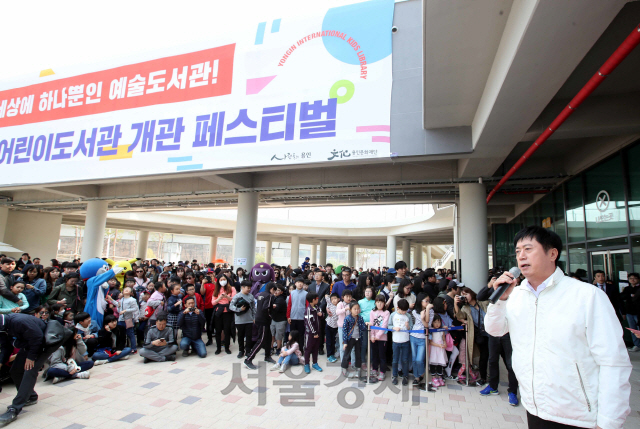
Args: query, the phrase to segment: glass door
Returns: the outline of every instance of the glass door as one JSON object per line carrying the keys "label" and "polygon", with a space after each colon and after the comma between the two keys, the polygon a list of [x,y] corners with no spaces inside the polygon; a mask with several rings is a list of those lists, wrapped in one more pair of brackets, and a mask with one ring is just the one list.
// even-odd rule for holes
{"label": "glass door", "polygon": [[621,290],[628,285],[627,280],[628,273],[632,271],[630,251],[627,249],[621,249],[623,250],[618,250],[591,252],[591,267],[592,271],[591,278],[594,271],[599,270],[604,271],[606,279],[613,282],[616,286],[617,284]]}

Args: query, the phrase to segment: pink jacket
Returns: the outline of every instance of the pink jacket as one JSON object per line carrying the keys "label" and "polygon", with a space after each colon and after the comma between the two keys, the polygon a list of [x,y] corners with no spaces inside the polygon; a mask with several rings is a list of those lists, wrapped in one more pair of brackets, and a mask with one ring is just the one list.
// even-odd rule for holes
{"label": "pink jacket", "polygon": [[299,364],[304,366],[305,362],[304,356],[300,350],[297,342],[292,345],[290,349],[283,350],[284,354],[287,356],[292,354],[295,353],[298,358]]}
{"label": "pink jacket", "polygon": [[[370,320],[371,326],[376,326],[384,328],[387,328],[390,315],[389,311],[385,310],[381,311],[376,309],[371,311],[370,316]],[[376,330],[372,329],[370,332],[370,338],[379,341],[387,341],[387,331],[380,330]]]}
{"label": "pink jacket", "polygon": [[344,303],[344,301],[342,301],[337,304],[336,309],[336,313],[338,316],[337,327],[342,328],[344,324],[344,320],[349,310],[348,308],[348,304]]}

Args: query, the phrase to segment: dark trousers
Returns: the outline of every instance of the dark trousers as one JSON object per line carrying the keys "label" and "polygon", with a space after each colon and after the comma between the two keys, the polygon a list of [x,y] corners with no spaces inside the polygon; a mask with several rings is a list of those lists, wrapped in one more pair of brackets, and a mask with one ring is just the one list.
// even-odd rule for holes
{"label": "dark trousers", "polygon": [[481,379],[486,380],[487,378],[487,369],[489,358],[489,337],[485,335],[481,335],[476,330],[476,334],[474,338],[475,343],[478,347],[480,351],[479,367],[480,377]]}
{"label": "dark trousers", "polygon": [[265,353],[265,359],[270,356],[270,351],[272,339],[270,325],[263,325],[256,324],[254,327],[255,334],[254,336],[255,342],[253,348],[250,353],[245,358],[250,361],[254,359],[260,349],[264,349]]}
{"label": "dark trousers", "polygon": [[356,350],[355,351],[355,356],[356,360],[355,365],[355,369],[359,370],[362,364],[361,349],[361,339],[357,339],[351,338],[348,343],[343,355],[343,359],[341,365],[342,368],[347,369],[348,367],[350,357],[352,349]]}
{"label": "dark trousers", "polygon": [[25,348],[19,351],[10,369],[10,375],[17,389],[17,394],[14,398],[11,407],[15,409],[17,413],[20,413],[26,402],[30,399],[37,399],[38,396],[34,389],[37,379],[39,370],[45,363],[52,353],[60,347],[58,346],[49,347],[39,354],[35,361],[33,368],[29,370],[25,371],[24,367],[27,356]]}
{"label": "dark trousers", "polygon": [[320,345],[319,349],[324,349],[326,330],[326,324],[325,315],[323,311],[323,316],[319,318],[319,322],[320,332],[319,337]]}
{"label": "dark trousers", "polygon": [[252,333],[253,323],[248,323],[244,324],[236,324],[236,330],[237,328],[239,350],[241,353],[245,353],[245,350],[248,354],[252,349]]}
{"label": "dark trousers", "polygon": [[[214,322],[213,318],[214,312],[214,308],[205,308],[204,312],[206,323],[206,328],[207,336],[208,340],[212,340],[213,336]],[[227,336],[225,332],[225,339],[226,337]]]}
{"label": "dark trousers", "polygon": [[536,416],[534,416],[527,412],[528,428],[531,429],[554,429],[573,428],[577,428],[576,426],[572,426],[550,421],[544,420]]}
{"label": "dark trousers", "polygon": [[[290,325],[290,332],[294,331],[298,331],[299,337],[300,338],[304,338],[305,333],[305,329],[304,320],[296,320],[292,319]],[[302,353],[304,350],[304,342],[303,340],[302,344],[299,344],[300,350]],[[288,339],[285,339],[285,343],[286,341]]]}
{"label": "dark trousers", "polygon": [[337,342],[336,337],[338,334],[338,328],[334,328],[330,326],[325,324],[326,342],[326,346],[327,356],[331,356],[335,355],[336,349],[336,344]]}
{"label": "dark trousers", "polygon": [[313,363],[316,364],[318,363],[318,352],[320,348],[322,342],[322,338],[318,333],[318,338],[314,338],[314,334],[309,333],[305,333],[305,345],[304,350],[305,364],[309,365],[312,363],[310,359],[313,357]]}
{"label": "dark trousers", "polygon": [[[215,332],[216,344],[217,350],[221,350],[222,345],[222,341],[224,341],[224,346],[227,350],[230,346],[232,325],[233,321],[234,314],[230,311],[225,313],[221,313],[217,316],[214,315],[212,318],[215,325]],[[224,331],[224,340],[222,340],[222,334]],[[210,325],[206,328],[209,329]]]}
{"label": "dark trousers", "polygon": [[371,342],[372,366],[371,370],[378,370],[382,372],[386,372],[386,341],[375,340],[375,342]]}
{"label": "dark trousers", "polygon": [[84,341],[87,348],[87,352],[89,356],[92,356],[95,351],[97,350],[99,343],[98,339],[96,338],[91,338],[84,340]]}
{"label": "dark trousers", "polygon": [[489,384],[493,390],[497,390],[499,383],[499,359],[501,355],[508,372],[508,379],[509,383],[508,392],[511,393],[517,394],[518,386],[518,381],[512,368],[512,347],[509,334],[507,334],[502,337],[496,337],[490,336],[488,344],[489,350]]}

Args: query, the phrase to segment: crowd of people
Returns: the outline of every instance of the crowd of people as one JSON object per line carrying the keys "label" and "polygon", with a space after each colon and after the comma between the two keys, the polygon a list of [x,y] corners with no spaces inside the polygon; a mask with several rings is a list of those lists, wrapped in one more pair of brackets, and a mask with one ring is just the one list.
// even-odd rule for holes
{"label": "crowd of people", "polygon": [[[501,356],[507,369],[509,405],[518,406],[518,382],[511,365],[512,348],[509,333],[496,337],[485,331],[485,318],[494,284],[502,269],[489,270],[487,284],[471,289],[456,279],[456,272],[449,269],[410,269],[403,260],[393,266],[365,270],[347,266],[318,265],[306,259],[299,267],[272,265],[276,277],[255,291],[249,275],[242,267],[235,270],[226,264],[198,264],[196,260],[165,263],[156,260],[138,260],[120,281],[115,277],[109,280],[103,321],[98,325],[85,310],[87,288],[79,274],[80,260],[59,263],[55,258],[46,268],[37,259],[25,254],[18,260],[0,254],[0,314],[18,313],[40,319],[44,324],[59,323],[74,334],[50,355],[42,377],[54,383],[69,379],[89,379],[92,366],[127,359],[139,353],[144,363],[174,361],[180,351],[183,359],[191,355],[206,358],[210,349],[215,355],[236,353],[247,369],[254,370],[262,352],[272,371],[284,372],[292,365],[303,365],[304,372],[323,372],[322,365],[339,362],[342,376],[375,383],[391,377],[391,384],[413,385],[422,390],[433,390],[453,382],[482,387],[480,395],[499,395],[499,361]],[[630,287],[621,294],[621,307],[627,320],[636,328],[640,307],[640,275],[629,274]],[[9,353],[4,349],[1,375],[7,376],[12,362],[21,351],[17,346]],[[597,287],[606,288],[606,283],[595,273]],[[25,401],[24,406],[37,402],[37,395]],[[629,351],[640,351],[638,338]]]}

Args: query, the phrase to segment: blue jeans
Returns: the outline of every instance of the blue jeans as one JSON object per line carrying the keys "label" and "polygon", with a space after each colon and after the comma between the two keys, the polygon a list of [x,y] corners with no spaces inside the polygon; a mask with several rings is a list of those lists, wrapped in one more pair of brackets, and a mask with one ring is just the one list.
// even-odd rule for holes
{"label": "blue jeans", "polygon": [[[342,362],[344,354],[343,330],[343,328],[342,327],[338,327],[339,340],[338,349],[340,353],[340,362]],[[355,366],[356,359],[355,356],[355,350],[351,350],[351,362],[352,366]]]}
{"label": "blue jeans", "polygon": [[[634,329],[639,329],[639,317],[640,316],[627,314],[626,317],[627,321],[629,325],[629,328]],[[631,334],[632,339],[634,346],[640,347],[640,339],[638,338],[633,334]]]}
{"label": "blue jeans", "polygon": [[408,342],[400,343],[393,342],[392,346],[393,350],[392,373],[393,377],[398,377],[398,363],[401,362],[404,376],[407,378],[410,361],[410,356],[411,348],[409,340]]}
{"label": "blue jeans", "polygon": [[125,322],[118,322],[118,326],[119,326],[126,330],[126,335],[129,339],[132,351],[137,351],[136,334],[135,330],[135,326],[130,328],[126,328],[126,326]]}
{"label": "blue jeans", "polygon": [[[47,372],[47,378],[75,378],[75,374],[73,375],[70,374],[65,370],[57,368],[49,368]],[[91,359],[87,361],[77,363],[80,368],[80,372],[86,371],[90,369],[94,366],[94,363]]]}
{"label": "blue jeans", "polygon": [[99,360],[106,360],[110,363],[118,360],[123,358],[128,355],[132,352],[131,348],[127,347],[123,349],[119,355],[114,355],[110,357],[109,358],[108,354],[102,351],[97,351],[93,354],[92,358],[94,361]]}
{"label": "blue jeans", "polygon": [[293,354],[283,357],[279,357],[278,362],[278,364],[291,365],[297,365],[299,362],[298,355],[297,357],[296,353],[291,353]]}
{"label": "blue jeans", "polygon": [[207,352],[205,344],[202,339],[193,340],[187,337],[182,337],[180,344],[180,348],[183,350],[188,350],[189,345],[193,345],[193,347],[200,358],[203,358],[207,356]]}
{"label": "blue jeans", "polygon": [[415,377],[421,377],[425,372],[425,362],[426,342],[424,338],[420,339],[410,335],[411,353],[413,365],[413,373]]}

